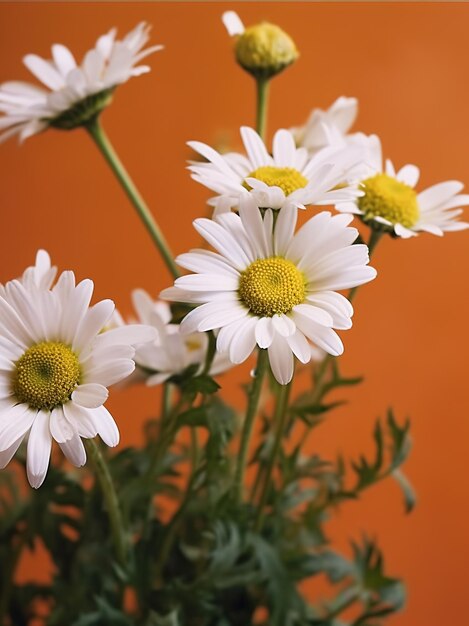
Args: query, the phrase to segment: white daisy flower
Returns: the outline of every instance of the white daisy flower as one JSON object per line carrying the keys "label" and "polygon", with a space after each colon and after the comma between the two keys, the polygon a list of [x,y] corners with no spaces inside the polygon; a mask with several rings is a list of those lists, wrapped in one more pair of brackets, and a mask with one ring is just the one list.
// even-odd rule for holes
{"label": "white daisy flower", "polygon": [[149,66],[139,64],[144,58],[163,47],[158,45],[143,49],[149,38],[149,26],[142,22],[121,40],[116,40],[116,29],[111,30],[97,40],[95,47],[87,52],[81,64],[77,65],[75,58],[68,48],[60,44],[53,44],[52,49],[52,60],[46,60],[35,54],[27,54],[22,61],[31,72],[44,86],[18,81],[7,82],[0,85],[0,112],[5,113],[0,119],[0,130],[5,130],[0,136],[0,142],[16,134],[23,140],[51,126],[58,128],[69,129],[84,124],[110,103],[114,88],[133,77],[150,71]]}
{"label": "white daisy flower", "polygon": [[469,227],[468,223],[455,220],[463,211],[461,207],[469,205],[469,195],[459,193],[464,187],[463,183],[452,180],[436,184],[418,193],[415,189],[421,172],[417,166],[408,164],[397,171],[391,161],[387,159],[383,167],[381,141],[374,135],[368,138],[370,159],[368,173],[361,183],[365,195],[350,203],[342,203],[336,206],[338,211],[360,215],[363,221],[377,230],[387,231],[404,238],[415,236],[421,231],[440,236],[445,232],[464,230]]}
{"label": "white daisy flower", "polygon": [[[87,459],[81,437],[92,438],[98,434],[108,446],[116,446],[119,440],[119,433],[113,418],[104,406],[108,396],[107,387],[127,377],[135,368],[133,343],[153,340],[155,334],[153,329],[141,325],[101,332],[115,309],[112,301],[104,300],[89,308],[93,287],[92,281],[84,280],[76,286],[73,272],[63,272],[52,290],[35,285],[31,288],[20,280],[9,281],[4,288],[5,296],[0,298],[0,468],[7,465],[26,436],[28,437],[27,456],[27,473],[30,484],[37,489],[41,485],[47,472],[53,439],[57,442],[68,459],[76,466],[82,466]],[[44,254],[39,254],[39,265],[46,260]]]}
{"label": "white daisy flower", "polygon": [[[130,324],[139,322],[154,327],[157,333],[155,341],[137,345],[134,359],[138,368],[137,378],[141,380],[143,376],[148,386],[160,384],[174,376],[180,375],[191,366],[197,365],[200,372],[204,367],[208,348],[208,338],[206,333],[195,332],[190,334],[181,334],[179,324],[171,323],[172,316],[170,307],[166,302],[159,300],[153,300],[145,290],[137,289],[132,294],[132,300],[137,316],[137,321],[131,320]],[[209,371],[210,375],[214,376],[223,372],[232,367],[232,364],[224,354],[216,353]],[[121,317],[119,324],[125,324]]]}
{"label": "white daisy flower", "polygon": [[301,127],[292,128],[291,131],[295,139],[298,146],[305,147],[311,154],[323,148],[332,145],[343,145],[346,140],[353,136],[348,134],[356,119],[358,112],[358,102],[357,98],[341,96],[325,111],[319,108],[313,109],[305,125]]}
{"label": "white daisy flower", "polygon": [[293,354],[304,364],[311,360],[311,342],[335,356],[343,352],[343,344],[333,329],[347,329],[351,327],[352,307],[348,300],[336,291],[360,285],[373,279],[377,272],[366,264],[369,260],[367,245],[352,245],[358,234],[358,230],[347,226],[353,217],[322,212],[312,218],[294,234],[298,212],[292,208],[279,211],[275,226],[273,210],[266,210],[264,220],[249,196],[240,203],[239,214],[224,213],[211,220],[203,218],[194,221],[197,232],[217,251],[197,250],[178,256],[177,263],[196,273],[178,278],[174,287],[163,291],[162,298],[200,304],[181,321],[181,331],[188,333],[220,329],[217,338],[217,350],[228,354],[232,363],[242,363],[257,346],[268,350],[272,372],[280,384],[287,384],[293,376]]}
{"label": "white daisy flower", "polygon": [[358,102],[356,98],[350,98],[342,96],[337,99],[327,111],[317,108],[313,110],[305,126],[290,129],[296,141],[297,146],[306,148],[311,156],[327,148],[331,151],[331,160],[334,154],[332,148],[336,149],[336,155],[340,155],[341,151],[348,150],[357,155],[356,165],[349,170],[346,177],[347,181],[356,181],[364,178],[370,169],[370,164],[373,160],[373,147],[370,137],[360,132],[348,133],[355,120],[358,112]]}
{"label": "white daisy flower", "polygon": [[187,142],[192,149],[207,159],[208,163],[194,163],[189,166],[193,178],[219,195],[208,202],[215,205],[216,213],[228,210],[232,207],[237,207],[240,199],[250,193],[254,198],[258,207],[276,209],[295,207],[304,209],[308,205],[324,205],[354,200],[363,193],[354,186],[341,186],[347,173],[358,161],[357,152],[344,150],[338,154],[336,149],[320,151],[310,158],[305,148],[296,148],[293,136],[288,130],[282,129],[277,131],[273,140],[273,157],[269,154],[262,140],[256,131],[248,127],[241,127],[241,135],[248,156],[232,153],[223,156],[206,144],[195,141]]}

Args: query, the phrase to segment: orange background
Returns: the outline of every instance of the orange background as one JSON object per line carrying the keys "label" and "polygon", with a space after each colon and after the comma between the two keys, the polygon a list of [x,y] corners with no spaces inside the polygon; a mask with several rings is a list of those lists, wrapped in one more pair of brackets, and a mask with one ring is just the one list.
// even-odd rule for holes
{"label": "orange background", "polygon": [[[355,129],[380,134],[387,154],[399,166],[411,161],[422,167],[422,187],[449,178],[468,182],[469,102],[468,5],[461,4],[151,3],[91,4],[0,4],[0,81],[29,78],[20,58],[30,51],[47,57],[50,44],[63,41],[80,58],[100,34],[116,24],[121,35],[143,19],[153,24],[153,41],[165,44],[165,51],[151,57],[152,73],[119,88],[113,106],[103,115],[103,123],[177,253],[199,243],[190,221],[206,212],[207,191],[189,179],[185,166],[187,139],[215,142],[224,136],[237,146],[237,126],[254,123],[253,82],[232,62],[231,43],[219,19],[223,9],[236,8],[246,24],[265,18],[279,24],[294,37],[302,56],[299,62],[273,82],[269,130],[303,123],[313,106],[327,107],[339,95],[358,96],[361,110]],[[373,420],[391,404],[400,418],[411,415],[415,448],[405,469],[417,491],[420,502],[411,517],[404,517],[398,487],[390,481],[368,491],[360,502],[342,507],[329,527],[336,545],[347,549],[347,537],[359,538],[362,530],[378,538],[386,556],[389,574],[402,575],[408,584],[409,599],[406,611],[388,621],[399,626],[439,626],[463,623],[467,611],[468,515],[467,461],[469,444],[467,369],[469,298],[467,289],[468,233],[455,233],[440,239],[427,234],[410,241],[383,241],[374,260],[380,277],[359,294],[353,330],[343,334],[346,350],[343,362],[347,375],[366,373],[366,383],[350,392],[351,405],[334,413],[312,438],[312,449],[334,456],[338,449],[349,455],[370,450]],[[155,294],[171,281],[128,202],[85,132],[49,132],[19,147],[14,140],[0,146],[1,198],[0,282],[16,276],[33,261],[36,248],[45,246],[61,269],[73,268],[79,278],[94,278],[97,298],[112,297],[124,313],[130,311],[129,292],[139,285]],[[155,412],[158,391],[138,388],[114,393],[110,405],[121,427],[123,446],[139,442],[142,420]],[[33,558],[22,573],[30,577],[42,569]],[[235,384],[230,392],[242,398]]]}

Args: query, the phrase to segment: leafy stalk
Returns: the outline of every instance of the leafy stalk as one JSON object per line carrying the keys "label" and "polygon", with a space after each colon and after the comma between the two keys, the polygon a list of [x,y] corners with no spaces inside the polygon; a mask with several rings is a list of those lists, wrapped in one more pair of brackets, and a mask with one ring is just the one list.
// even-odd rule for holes
{"label": "leafy stalk", "polygon": [[249,394],[248,406],[243,426],[237,465],[235,474],[234,489],[235,497],[239,503],[242,499],[242,494],[247,460],[254,423],[257,412],[263,382],[268,364],[268,354],[267,350],[259,349],[257,363],[254,380],[253,380]]}
{"label": "leafy stalk", "polygon": [[268,497],[271,485],[272,475],[281,446],[282,438],[284,434],[288,417],[288,404],[292,384],[290,383],[280,387],[273,419],[276,429],[274,441],[269,459],[266,468],[264,481],[259,499],[258,512],[255,525],[255,529],[258,531],[262,528],[264,517],[264,510]]}
{"label": "leafy stalk", "polygon": [[100,485],[107,508],[111,530],[117,558],[121,566],[125,568],[127,564],[128,550],[128,543],[118,499],[113,480],[106,462],[99,448],[93,439],[85,439],[84,441],[88,455],[94,467],[96,477]]}

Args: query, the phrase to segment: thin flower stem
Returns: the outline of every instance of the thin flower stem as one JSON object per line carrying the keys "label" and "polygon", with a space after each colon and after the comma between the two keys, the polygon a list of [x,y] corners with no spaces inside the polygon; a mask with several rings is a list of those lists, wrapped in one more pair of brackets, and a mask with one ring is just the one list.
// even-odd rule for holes
{"label": "thin flower stem", "polygon": [[235,475],[234,486],[235,499],[241,503],[243,492],[244,480],[251,438],[255,419],[257,412],[260,397],[264,378],[267,370],[268,360],[268,354],[267,350],[259,349],[257,363],[255,373],[255,377],[252,383],[249,395],[248,405],[242,431],[241,438],[240,447]]}
{"label": "thin flower stem", "polygon": [[136,187],[118,156],[99,121],[98,116],[89,122],[85,127],[106,160],[133,205],[159,251],[168,269],[174,278],[178,277],[180,273],[174,261],[174,257],[164,236],[161,230],[141,195]]}
{"label": "thin flower stem", "polygon": [[128,556],[128,547],[126,533],[116,491],[108,466],[96,442],[92,439],[85,439],[84,442],[89,457],[94,467],[96,477],[100,485],[106,505],[114,544],[117,558],[121,567],[126,567]]}
{"label": "thin flower stem", "polygon": [[260,531],[262,527],[264,519],[264,509],[267,501],[271,486],[273,471],[275,467],[281,446],[281,442],[285,431],[288,415],[288,406],[292,382],[281,386],[278,395],[273,420],[276,429],[274,441],[269,459],[265,471],[265,477],[259,500],[257,518],[255,524],[255,530]]}
{"label": "thin flower stem", "polygon": [[2,584],[0,596],[0,624],[5,624],[5,619],[9,613],[9,607],[11,594],[13,587],[16,569],[24,546],[26,542],[23,536],[19,538],[16,546],[12,546],[4,562],[2,562]]}
{"label": "thin flower stem", "polygon": [[166,419],[169,414],[171,408],[171,404],[172,390],[171,383],[165,382],[162,386],[161,410],[161,420],[162,422]]}
{"label": "thin flower stem", "polygon": [[203,375],[209,375],[213,362],[216,352],[216,338],[212,330],[207,333],[208,339],[208,343],[204,365],[203,369],[201,373]]}
{"label": "thin flower stem", "polygon": [[269,78],[256,78],[257,99],[256,120],[256,127],[257,131],[263,140],[265,138],[267,121],[268,96],[269,94]]}

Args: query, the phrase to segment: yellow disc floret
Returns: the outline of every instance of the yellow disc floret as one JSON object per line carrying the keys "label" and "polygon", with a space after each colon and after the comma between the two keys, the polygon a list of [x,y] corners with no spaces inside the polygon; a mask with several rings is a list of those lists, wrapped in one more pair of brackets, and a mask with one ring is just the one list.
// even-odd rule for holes
{"label": "yellow disc floret", "polygon": [[241,274],[238,293],[242,302],[255,315],[266,317],[271,317],[276,314],[285,314],[291,311],[293,307],[303,302],[305,297],[305,278],[302,272],[289,260],[282,257],[275,256],[264,259],[259,259],[250,264]]}
{"label": "yellow disc floret", "polygon": [[296,60],[299,54],[294,42],[289,35],[276,25],[265,22],[247,28],[237,39],[235,51],[237,61],[244,69],[257,76],[270,77],[281,71]]}
{"label": "yellow disc floret", "polygon": [[419,218],[419,212],[417,199],[417,195],[414,189],[407,185],[384,173],[379,173],[374,176],[364,180],[362,184],[366,194],[358,199],[358,206],[364,213],[363,217],[364,221],[369,221],[376,217],[381,217],[387,220],[393,224],[402,224],[405,228],[410,228],[415,225]]}
{"label": "yellow disc floret", "polygon": [[59,342],[41,342],[28,349],[16,363],[12,383],[12,388],[18,402],[27,403],[32,409],[51,409],[68,401],[73,391],[79,382],[81,374],[79,361],[77,356],[69,346]]}
{"label": "yellow disc floret", "polygon": [[[287,196],[296,190],[306,187],[308,183],[308,179],[303,176],[299,171],[294,168],[288,167],[262,166],[250,173],[246,178],[254,178],[263,182],[267,185],[280,187]],[[251,188],[245,181],[244,185],[249,191]]]}

